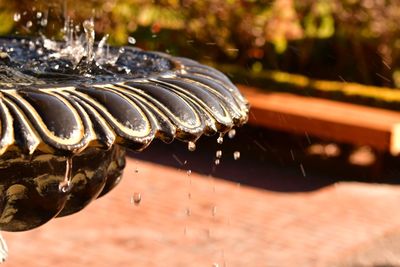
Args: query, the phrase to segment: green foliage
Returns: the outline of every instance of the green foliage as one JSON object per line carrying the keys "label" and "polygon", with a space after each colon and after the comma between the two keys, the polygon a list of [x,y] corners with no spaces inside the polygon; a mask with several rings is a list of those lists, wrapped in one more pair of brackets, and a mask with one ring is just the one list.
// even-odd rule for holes
{"label": "green foliage", "polygon": [[[38,0],[34,2],[26,0],[16,1],[0,0],[0,34],[11,33],[31,34],[40,31],[48,35],[60,36],[59,30],[63,24],[63,16],[67,15],[78,22],[94,15],[96,22],[96,31],[101,35],[108,33],[113,44],[126,45],[129,36],[135,37],[138,46],[148,49],[163,50],[204,61],[231,63],[260,70],[265,69],[274,69],[305,74],[318,78],[352,81],[378,85],[393,86],[398,84],[399,75],[394,72],[400,68],[400,6],[397,0],[374,1],[370,0],[247,0],[156,0],[152,1],[140,0],[81,1],[75,0]],[[34,20],[35,14],[38,10],[44,11],[53,27],[41,28],[35,24],[30,28],[25,27],[28,20]],[[28,13],[14,25],[10,19],[15,12]]]}

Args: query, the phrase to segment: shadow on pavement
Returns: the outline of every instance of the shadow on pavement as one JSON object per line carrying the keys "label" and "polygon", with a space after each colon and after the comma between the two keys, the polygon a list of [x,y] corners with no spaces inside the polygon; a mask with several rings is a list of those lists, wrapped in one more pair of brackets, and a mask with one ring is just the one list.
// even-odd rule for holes
{"label": "shadow on pavement", "polygon": [[[385,156],[385,166],[376,174],[373,170],[374,166],[356,166],[349,164],[345,158],[326,158],[319,156],[311,156],[305,152],[310,145],[322,141],[305,135],[301,136],[247,126],[237,129],[235,137],[231,140],[226,134],[223,144],[217,144],[217,136],[205,137],[198,139],[194,153],[189,151],[186,143],[175,141],[171,144],[166,144],[156,139],[145,151],[138,153],[131,152],[127,155],[132,157],[198,173],[228,180],[242,184],[279,192],[300,192],[316,190],[339,181],[360,181],[367,182],[398,183],[400,175],[400,167],[396,158]],[[217,150],[223,151],[219,166],[215,164]],[[240,151],[240,159],[235,160],[233,155],[235,151]]]}

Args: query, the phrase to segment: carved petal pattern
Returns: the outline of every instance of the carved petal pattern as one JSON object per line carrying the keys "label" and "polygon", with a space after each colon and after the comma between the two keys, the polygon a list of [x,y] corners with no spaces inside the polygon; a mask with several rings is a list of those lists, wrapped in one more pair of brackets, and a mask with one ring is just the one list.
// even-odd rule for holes
{"label": "carved petal pattern", "polygon": [[170,143],[174,138],[185,141],[195,140],[203,134],[211,135],[217,132],[225,132],[248,121],[248,104],[241,94],[225,75],[216,70],[188,59],[174,57],[159,53],[152,53],[173,62],[170,70],[156,73],[142,78],[138,77],[112,83],[76,84],[65,86],[36,85],[13,88],[0,88],[0,155],[10,150],[16,150],[30,155],[37,151],[46,153],[65,154],[73,154],[82,151],[89,146],[108,148],[115,144],[136,150],[144,149],[155,137]]}

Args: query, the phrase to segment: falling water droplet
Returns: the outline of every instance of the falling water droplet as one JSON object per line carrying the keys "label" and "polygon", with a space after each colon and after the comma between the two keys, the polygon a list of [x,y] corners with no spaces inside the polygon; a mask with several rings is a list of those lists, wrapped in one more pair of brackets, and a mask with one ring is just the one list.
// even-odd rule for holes
{"label": "falling water droplet", "polygon": [[66,166],[64,180],[59,183],[59,190],[64,193],[68,192],[71,188],[72,172],[72,157],[68,157],[66,161]]}
{"label": "falling water droplet", "polygon": [[188,150],[193,152],[194,151],[196,150],[196,144],[194,142],[190,141],[188,144]]}
{"label": "falling water droplet", "polygon": [[217,212],[217,206],[213,206],[212,209],[212,216],[215,217]]}
{"label": "falling water droplet", "polygon": [[220,163],[220,159],[216,159],[214,163],[216,164],[214,165],[219,165]]}
{"label": "falling water droplet", "polygon": [[21,14],[19,13],[15,13],[13,17],[14,21],[16,22],[20,21],[21,17]]}
{"label": "falling water droplet", "polygon": [[240,152],[239,151],[235,151],[233,154],[234,160],[238,160],[240,157]]}
{"label": "falling water droplet", "polygon": [[218,159],[222,157],[222,151],[221,150],[217,150],[216,153],[216,158],[218,158]]}
{"label": "falling water droplet", "polygon": [[233,139],[234,138],[236,134],[236,130],[235,129],[231,129],[228,133],[228,137],[231,139]]}
{"label": "falling water droplet", "polygon": [[192,172],[191,170],[187,170],[187,175],[190,176]]}
{"label": "falling water droplet", "polygon": [[129,38],[128,36],[128,43],[133,45],[136,44],[136,39],[135,38],[130,36]]}
{"label": "falling water droplet", "polygon": [[141,203],[142,197],[141,199],[141,194],[137,192],[135,192],[131,198],[131,204],[139,205]]}
{"label": "falling water droplet", "polygon": [[36,14],[36,18],[39,19],[42,17],[42,12],[37,12]]}
{"label": "falling water droplet", "polygon": [[220,144],[224,143],[223,142],[223,137],[221,134],[217,139],[217,143]]}
{"label": "falling water droplet", "polygon": [[300,164],[300,168],[303,176],[306,177],[306,174],[303,164]]}
{"label": "falling water droplet", "polygon": [[191,209],[190,208],[186,208],[185,211],[185,212],[187,216],[191,216]]}
{"label": "falling water droplet", "polygon": [[28,28],[32,27],[33,24],[32,21],[28,21],[26,24],[27,29]]}
{"label": "falling water droplet", "polygon": [[40,22],[40,25],[43,27],[47,26],[48,22],[48,19],[44,17],[43,17]]}

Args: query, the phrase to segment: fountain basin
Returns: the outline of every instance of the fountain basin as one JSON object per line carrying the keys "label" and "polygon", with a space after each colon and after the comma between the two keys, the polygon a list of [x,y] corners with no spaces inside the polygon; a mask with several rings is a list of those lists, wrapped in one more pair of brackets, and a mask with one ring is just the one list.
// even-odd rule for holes
{"label": "fountain basin", "polygon": [[1,196],[0,201],[0,230],[19,231],[32,229],[57,216],[68,215],[80,210],[92,200],[108,191],[118,182],[124,167],[124,148],[141,151],[156,137],[168,143],[176,139],[187,142],[194,142],[202,135],[222,134],[246,122],[248,117],[248,103],[225,75],[214,69],[191,60],[156,52],[147,52],[133,47],[112,48],[104,55],[93,60],[83,56],[78,58],[62,57],[56,43],[47,46],[42,39],[4,38],[0,41],[0,172],[2,179],[0,183]]}

